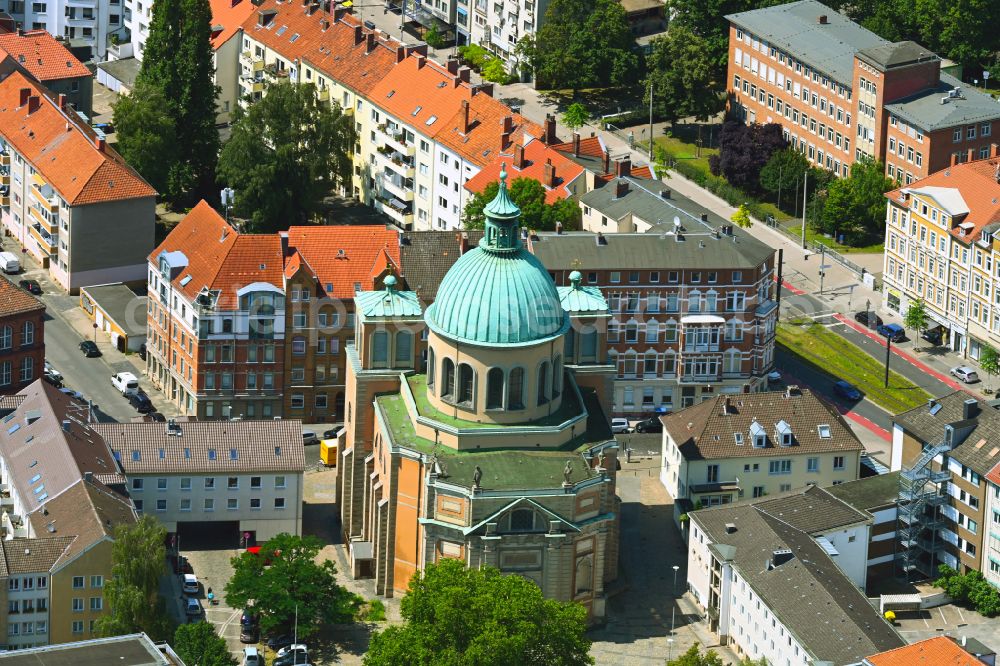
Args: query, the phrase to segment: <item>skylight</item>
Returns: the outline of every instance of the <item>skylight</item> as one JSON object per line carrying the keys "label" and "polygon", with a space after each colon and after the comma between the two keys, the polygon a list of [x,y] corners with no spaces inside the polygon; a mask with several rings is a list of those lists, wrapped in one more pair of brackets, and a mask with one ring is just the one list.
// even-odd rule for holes
{"label": "skylight", "polygon": [[299,37],[300,36],[299,33],[295,33],[290,39],[290,42],[294,43]]}
{"label": "skylight", "polygon": [[428,119],[425,124],[429,126],[433,124],[437,119],[437,115],[433,115],[428,118]]}
{"label": "skylight", "polygon": [[825,439],[827,438],[831,438],[831,429],[830,425],[826,424],[822,424],[818,426],[818,433],[820,437]]}
{"label": "skylight", "polygon": [[216,460],[216,450],[214,449],[209,449],[208,452],[208,459],[211,460]]}
{"label": "skylight", "polygon": [[411,115],[414,116],[418,115],[418,113],[422,110],[422,106],[420,105],[418,105],[412,113]]}
{"label": "skylight", "polygon": [[391,98],[395,93],[395,90],[390,90],[387,94],[387,98]]}
{"label": "skylight", "polygon": [[276,33],[278,36],[282,36],[287,30],[288,25],[284,25],[280,27]]}

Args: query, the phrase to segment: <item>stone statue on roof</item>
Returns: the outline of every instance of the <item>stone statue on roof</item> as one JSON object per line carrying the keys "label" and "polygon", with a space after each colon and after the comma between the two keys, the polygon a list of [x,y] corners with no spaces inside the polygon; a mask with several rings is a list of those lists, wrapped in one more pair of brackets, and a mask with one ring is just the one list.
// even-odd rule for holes
{"label": "stone statue on roof", "polygon": [[564,484],[571,484],[571,479],[573,472],[573,468],[572,461],[568,460],[563,470],[564,480]]}
{"label": "stone statue on roof", "polygon": [[477,465],[475,468],[473,476],[473,488],[474,490],[479,488],[483,473],[480,467]]}

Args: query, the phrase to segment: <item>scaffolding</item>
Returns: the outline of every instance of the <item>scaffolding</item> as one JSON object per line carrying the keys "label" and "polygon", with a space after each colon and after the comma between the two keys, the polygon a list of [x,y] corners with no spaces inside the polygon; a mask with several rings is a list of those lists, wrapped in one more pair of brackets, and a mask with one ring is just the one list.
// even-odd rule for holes
{"label": "scaffolding", "polygon": [[901,471],[897,501],[897,535],[895,559],[899,571],[908,578],[915,572],[928,577],[934,577],[937,554],[944,544],[937,531],[946,524],[939,507],[948,502],[945,485],[950,478],[950,472],[945,468],[935,472],[931,466],[934,458],[952,449],[950,441],[943,441],[935,445],[925,447],[920,456],[909,468]]}

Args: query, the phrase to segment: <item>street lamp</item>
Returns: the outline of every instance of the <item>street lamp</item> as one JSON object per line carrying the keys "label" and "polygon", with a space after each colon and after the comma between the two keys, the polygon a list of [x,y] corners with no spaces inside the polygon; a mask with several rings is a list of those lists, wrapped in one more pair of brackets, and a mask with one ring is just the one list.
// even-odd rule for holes
{"label": "street lamp", "polygon": [[667,639],[668,647],[668,660],[667,658],[668,665],[671,660],[672,654],[672,647],[674,642],[674,638],[669,638]]}
{"label": "street lamp", "polygon": [[673,565],[673,570],[674,574],[673,581],[673,588],[674,594],[676,597],[677,581],[677,576],[679,569],[679,565]]}
{"label": "street lamp", "polygon": [[97,333],[99,326],[97,322],[96,321],[92,324],[94,331],[94,339],[95,345],[97,342]]}

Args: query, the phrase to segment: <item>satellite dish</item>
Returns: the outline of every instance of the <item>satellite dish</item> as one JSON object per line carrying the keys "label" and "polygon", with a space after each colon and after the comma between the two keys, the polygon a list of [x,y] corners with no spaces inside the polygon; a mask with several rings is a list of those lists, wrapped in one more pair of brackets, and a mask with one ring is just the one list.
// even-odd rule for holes
{"label": "satellite dish", "polygon": [[676,228],[681,226],[681,222],[679,216],[674,216],[673,220],[673,224]]}

